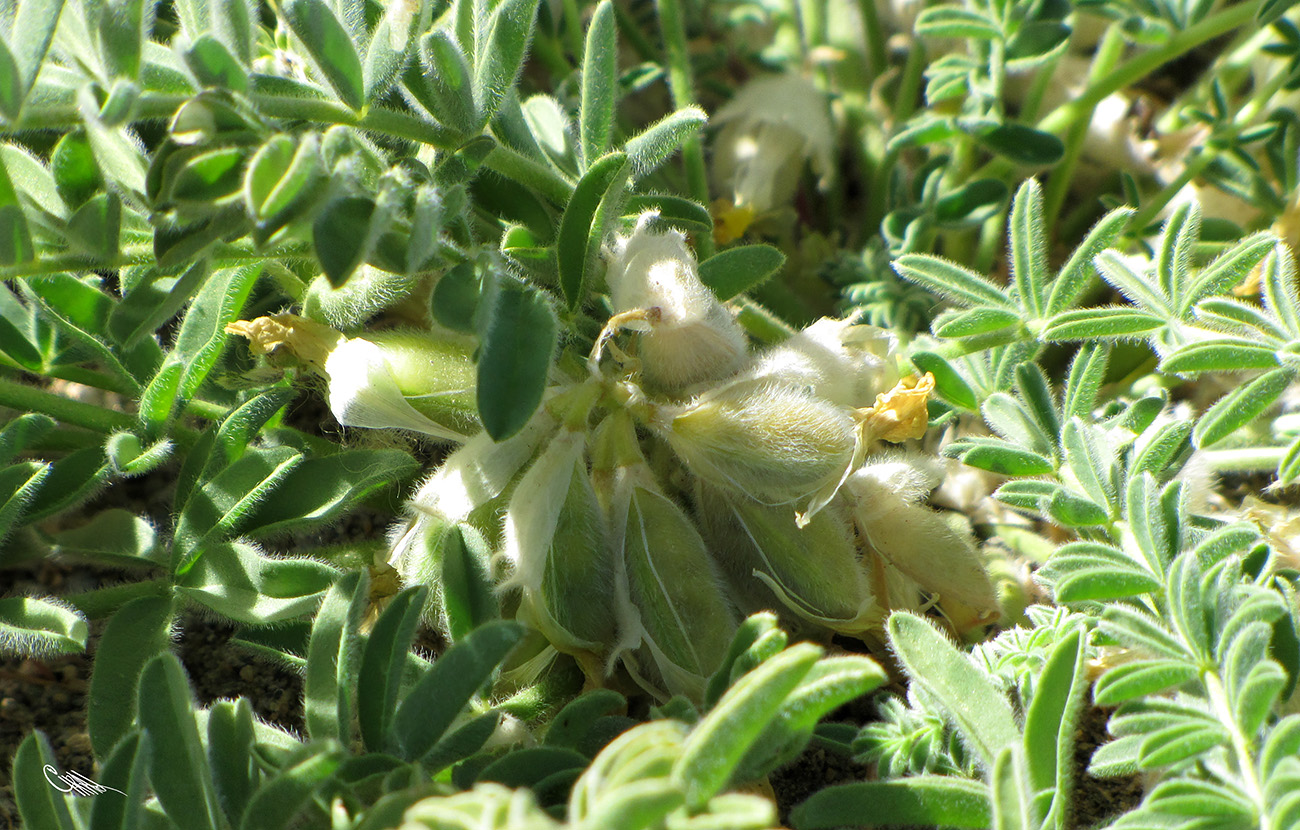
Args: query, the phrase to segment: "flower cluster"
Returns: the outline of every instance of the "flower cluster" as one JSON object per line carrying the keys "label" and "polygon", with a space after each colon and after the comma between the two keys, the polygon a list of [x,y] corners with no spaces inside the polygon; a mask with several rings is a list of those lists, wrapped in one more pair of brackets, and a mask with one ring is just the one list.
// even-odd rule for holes
{"label": "flower cluster", "polygon": [[480,433],[451,454],[413,498],[411,522],[394,533],[391,563],[409,581],[431,581],[451,526],[469,525],[488,542],[503,603],[549,642],[536,665],[555,652],[570,654],[596,683],[617,672],[657,695],[683,694],[698,700],[741,615],[772,608],[815,637],[835,633],[870,638],[890,608],[937,605],[959,630],[980,626],[997,615],[993,590],[971,542],[921,502],[937,484],[934,463],[916,455],[875,452],[882,442],[900,442],[923,434],[932,378],[900,378],[889,333],[851,320],[821,319],[779,345],[752,354],[734,314],[704,286],[686,239],[650,213],[608,250],[608,283],[613,313],[583,369],[553,385],[541,410],[522,432],[498,444]]}

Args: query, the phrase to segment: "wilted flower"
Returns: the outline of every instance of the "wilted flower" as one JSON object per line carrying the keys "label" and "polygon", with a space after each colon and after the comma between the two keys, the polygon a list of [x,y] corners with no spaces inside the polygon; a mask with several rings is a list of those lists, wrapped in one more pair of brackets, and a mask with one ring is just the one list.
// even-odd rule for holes
{"label": "wilted flower", "polygon": [[652,211],[640,215],[632,235],[616,239],[607,272],[612,304],[617,313],[610,325],[641,332],[639,343],[642,377],[650,387],[672,392],[703,382],[724,378],[737,370],[746,355],[746,338],[732,315],[699,279],[696,262],[682,234],[674,229],[656,230],[652,227],[658,214]]}
{"label": "wilted flower", "polygon": [[832,173],[835,136],[825,97],[809,80],[794,74],[763,76],[746,84],[713,118],[713,123],[724,125],[714,144],[713,174],[719,190],[732,193],[734,204],[760,214],[788,204],[794,196],[805,159],[809,160],[824,184]]}

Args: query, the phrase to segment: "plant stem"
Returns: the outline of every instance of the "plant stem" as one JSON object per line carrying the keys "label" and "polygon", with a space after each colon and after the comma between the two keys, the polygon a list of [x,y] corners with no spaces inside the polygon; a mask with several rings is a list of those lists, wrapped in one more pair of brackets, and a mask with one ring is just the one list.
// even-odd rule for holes
{"label": "plant stem", "polygon": [[863,24],[867,75],[864,86],[870,88],[876,79],[885,72],[888,67],[886,51],[887,47],[885,34],[881,25],[874,0],[858,0],[858,7]]}
{"label": "plant stem", "polygon": [[[678,109],[696,105],[694,93],[693,78],[682,10],[679,0],[656,0],[665,47],[670,87],[674,105]],[[702,144],[698,136],[693,136],[681,147],[686,170],[688,187],[692,197],[706,206],[710,204],[709,191]],[[707,234],[700,234],[696,242],[701,259],[705,259],[713,253],[713,239]]]}
{"label": "plant stem", "polygon": [[103,409],[94,405],[71,400],[44,390],[0,377],[0,405],[24,412],[38,412],[46,414],[63,423],[84,427],[105,434],[124,429],[130,429],[137,420],[130,414]]}
{"label": "plant stem", "polygon": [[[1095,104],[1070,127],[1065,142],[1066,149],[1063,160],[1052,172],[1049,178],[1044,199],[1044,227],[1055,228],[1059,214],[1074,178],[1073,174],[1082,150],[1095,110]],[[1089,73],[1089,83],[1097,83],[1108,75],[1122,55],[1124,42],[1118,26],[1110,26],[1106,31],[1098,48]]]}
{"label": "plant stem", "polygon": [[1219,721],[1228,729],[1237,769],[1248,795],[1254,803],[1258,814],[1258,830],[1271,830],[1272,824],[1268,814],[1268,806],[1254,766],[1254,760],[1247,737],[1239,729],[1236,720],[1221,679],[1216,671],[1212,669],[1204,672],[1203,677],[1212,708]]}
{"label": "plant stem", "polygon": [[1255,6],[1249,3],[1235,3],[1188,28],[1178,32],[1164,44],[1143,53],[1089,86],[1080,97],[1058,107],[1038,122],[1037,129],[1049,132],[1058,132],[1086,117],[1097,104],[1109,95],[1125,88],[1145,77],[1159,67],[1198,46],[1249,22],[1255,15]]}

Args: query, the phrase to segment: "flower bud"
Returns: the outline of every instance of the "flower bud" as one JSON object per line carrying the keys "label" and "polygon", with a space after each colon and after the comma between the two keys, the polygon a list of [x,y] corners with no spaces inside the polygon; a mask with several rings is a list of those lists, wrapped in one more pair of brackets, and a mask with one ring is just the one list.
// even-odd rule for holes
{"label": "flower bud", "polygon": [[713,116],[712,123],[723,126],[714,144],[713,174],[718,190],[732,193],[735,204],[761,214],[789,204],[794,196],[805,159],[810,159],[814,170],[822,177],[822,187],[832,172],[835,137],[825,95],[809,81],[796,74],[759,77],[740,89],[732,99]]}
{"label": "flower bud", "polygon": [[813,396],[806,389],[758,380],[741,380],[707,393],[688,405],[672,410],[665,430],[669,443],[694,473],[712,484],[728,487],[768,505],[796,503],[839,483],[853,458],[856,445],[855,423],[847,410]]}
{"label": "flower bud", "polygon": [[897,493],[899,487],[888,465],[876,470],[869,465],[853,473],[845,485],[854,502],[854,517],[859,529],[875,553],[930,592],[938,593],[941,606],[950,601],[972,609],[975,617],[988,621],[998,616],[998,605],[993,587],[978,554],[970,540],[950,527],[940,514],[924,506],[909,503]]}
{"label": "flower bud", "polygon": [[766,506],[729,492],[706,488],[702,494],[701,508],[706,517],[705,534],[717,558],[744,593],[753,594],[752,586],[760,581],[785,608],[816,625],[851,636],[881,625],[881,610],[877,606],[849,528],[835,510],[822,511],[801,529],[790,511]]}
{"label": "flower bud", "polygon": [[721,379],[736,372],[747,353],[745,335],[732,315],[699,279],[696,262],[682,234],[675,230],[656,231],[650,228],[658,214],[651,211],[640,216],[633,234],[617,239],[607,273],[612,305],[621,318],[619,326],[641,331],[639,342],[642,378],[649,387],[667,392],[677,392],[698,383]]}
{"label": "flower bud", "polygon": [[614,514],[621,522],[621,547],[628,597],[640,627],[642,647],[624,659],[634,677],[652,693],[682,694],[697,702],[702,696],[707,680],[722,661],[736,625],[720,580],[698,531],[683,510],[654,486],[647,467],[627,469],[616,487]]}
{"label": "flower bud", "polygon": [[517,617],[541,631],[556,648],[571,653],[603,654],[617,639],[614,601],[615,563],[604,515],[590,482],[585,461],[586,433],[566,429],[556,436],[520,481],[506,512],[504,557],[514,565],[514,573],[505,587],[519,587],[523,593]]}

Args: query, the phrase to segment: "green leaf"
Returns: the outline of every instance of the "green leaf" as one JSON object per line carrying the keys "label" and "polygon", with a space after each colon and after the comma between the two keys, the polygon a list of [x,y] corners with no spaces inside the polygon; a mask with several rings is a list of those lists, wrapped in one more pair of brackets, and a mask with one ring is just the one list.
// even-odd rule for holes
{"label": "green leaf", "polygon": [[662,194],[630,195],[624,205],[624,216],[635,216],[650,210],[658,211],[660,220],[689,233],[712,233],[714,222],[707,208],[695,201],[678,196]]}
{"label": "green leaf", "polygon": [[1102,676],[1095,684],[1094,700],[1098,706],[1115,706],[1126,701],[1155,694],[1185,684],[1198,676],[1197,667],[1191,663],[1175,660],[1140,660],[1115,667]]}
{"label": "green leaf", "polygon": [[934,332],[937,337],[948,338],[974,337],[999,331],[1018,325],[1021,320],[1021,315],[1008,309],[998,308],[980,307],[945,316],[935,320]]}
{"label": "green leaf", "polygon": [[992,825],[992,811],[987,787],[983,783],[962,778],[934,775],[921,775],[898,780],[862,782],[831,786],[817,791],[792,811],[792,823],[796,830],[830,830],[847,826],[892,826],[903,825],[970,828],[984,830]]}
{"label": "green leaf", "polygon": [[532,35],[538,0],[503,0],[495,6],[486,22],[487,29],[480,49],[475,51],[474,94],[481,118],[490,120],[495,114],[508,91],[513,88],[521,70]]}
{"label": "green leaf", "polygon": [[911,355],[912,364],[920,371],[932,373],[935,378],[935,388],[939,395],[949,402],[967,411],[976,411],[979,407],[979,402],[975,392],[966,381],[946,359],[936,353],[927,351],[918,351]]}
{"label": "green leaf", "polygon": [[306,48],[316,66],[342,101],[353,110],[359,110],[365,105],[365,89],[363,68],[352,39],[332,10],[331,5],[310,0],[287,0],[281,6],[285,21]]}
{"label": "green leaf", "polygon": [[995,41],[1002,39],[1002,32],[997,23],[986,15],[974,10],[950,5],[945,5],[924,10],[918,16],[914,27],[917,34],[937,38],[950,38]]}
{"label": "green leaf", "polygon": [[136,598],[120,608],[110,619],[99,642],[96,653],[96,667],[91,677],[87,710],[87,727],[96,756],[105,757],[130,729],[137,716],[137,694],[141,675],[147,662],[170,648],[173,617],[173,603],[169,597],[156,596]]}
{"label": "green leaf", "polygon": [[22,741],[13,757],[12,776],[13,792],[19,813],[26,827],[53,830],[81,830],[82,823],[73,819],[70,798],[49,782],[44,767],[49,766],[63,774],[49,742],[43,731],[33,730]]}
{"label": "green leaf", "polygon": [[1030,316],[1037,318],[1043,316],[1048,276],[1046,236],[1043,226],[1042,190],[1035,179],[1027,179],[1018,190],[1014,200],[1010,220],[1009,245],[1012,254],[1011,269],[1016,295]]}
{"label": "green leaf", "polygon": [[186,65],[202,86],[223,88],[239,92],[246,92],[248,85],[248,74],[245,68],[222,41],[209,33],[198,37],[183,53]]}
{"label": "green leaf", "polygon": [[809,643],[800,643],[771,658],[743,677],[722,697],[714,708],[690,733],[673,768],[672,778],[685,793],[688,807],[698,810],[725,787],[735,771],[791,693],[811,670],[823,653],[820,648]]}
{"label": "green leaf", "polygon": [[713,708],[734,679],[745,672],[733,673],[738,661],[758,642],[769,635],[775,634],[782,640],[775,652],[783,650],[786,645],[784,632],[780,629],[776,616],[772,612],[764,611],[750,615],[738,627],[718,668],[710,678],[706,690],[703,701],[706,707]]}
{"label": "green leaf", "polygon": [[1057,601],[1062,603],[1119,599],[1160,591],[1163,585],[1159,578],[1120,550],[1104,544],[1092,542],[1075,542],[1060,547],[1052,554],[1043,575],[1052,580]]}
{"label": "green leaf", "polygon": [[427,20],[422,20],[422,3],[388,3],[382,18],[371,34],[363,65],[363,75],[365,96],[368,103],[374,104],[386,93],[405,64],[410,43],[422,25],[427,25]]}
{"label": "green leaf", "polygon": [[432,669],[418,682],[398,708],[392,725],[398,738],[400,755],[409,760],[419,760],[429,754],[473,696],[482,689],[498,666],[523,637],[524,627],[511,621],[492,621],[481,626],[447,651],[435,662]]}
{"label": "green leaf", "polygon": [[0,542],[16,527],[36,498],[44,490],[44,486],[53,473],[51,464],[34,462],[23,462],[0,469]]}
{"label": "green leaf", "polygon": [[1009,443],[993,439],[971,439],[951,445],[947,453],[958,457],[967,465],[999,474],[1017,476],[1047,475],[1055,470],[1052,460],[1041,454],[1018,448]]}
{"label": "green leaf", "polygon": [[85,650],[89,630],[85,617],[65,603],[25,596],[0,599],[0,653],[41,659],[64,653],[77,653]]}
{"label": "green leaf", "polygon": [[412,65],[406,72],[404,81],[408,89],[429,109],[439,122],[459,131],[463,135],[471,135],[479,130],[487,119],[479,113],[475,101],[469,60],[458,41],[447,30],[435,29],[423,37],[420,42],[421,63]]}
{"label": "green leaf", "polygon": [[149,792],[148,783],[149,745],[140,732],[133,731],[106,756],[95,782],[124,794],[119,798],[96,798],[90,809],[90,830],[133,830],[144,825],[144,805]]}
{"label": "green leaf", "polygon": [[237,534],[257,504],[277,489],[291,470],[303,461],[303,456],[287,446],[251,452],[239,459],[193,493],[182,510],[176,525],[174,547],[174,573],[184,574],[207,546]]}
{"label": "green leaf", "polygon": [[0,113],[8,122],[13,123],[18,120],[25,94],[20,70],[11,51],[2,39],[0,39]]}
{"label": "green leaf", "polygon": [[242,146],[217,149],[201,153],[187,159],[169,178],[170,186],[165,197],[169,201],[183,204],[204,205],[221,202],[238,196],[244,175],[244,167],[248,157]]}
{"label": "green leaf", "polygon": [[1214,260],[1182,289],[1178,311],[1185,316],[1199,300],[1209,296],[1225,293],[1242,283],[1253,269],[1281,243],[1272,233],[1260,232],[1242,240]]}
{"label": "green leaf", "polygon": [[304,720],[308,734],[312,740],[334,739],[346,745],[351,741],[352,729],[351,725],[358,665],[361,657],[357,644],[360,619],[369,600],[369,581],[364,570],[342,576],[327,592],[313,624],[307,655],[307,671],[304,681]]}
{"label": "green leaf", "polygon": [[407,655],[410,650],[428,594],[427,586],[414,585],[404,590],[391,600],[372,628],[363,652],[357,687],[357,708],[360,731],[367,748],[376,752],[394,752],[398,744],[397,736],[393,734],[392,725]]}
{"label": "green leaf", "polygon": [[979,179],[964,185],[935,202],[934,215],[938,226],[945,229],[961,229],[979,226],[1000,213],[1008,197],[1008,191],[1005,184],[995,179]]}
{"label": "green leaf", "polygon": [[1045,341],[1089,340],[1096,339],[1136,339],[1141,335],[1158,330],[1165,325],[1164,318],[1126,306],[1109,306],[1064,312],[1051,318],[1040,336]]}
{"label": "green leaf", "polygon": [[218,801],[233,826],[238,824],[259,782],[259,772],[254,751],[255,730],[253,713],[248,698],[241,698],[236,701],[223,700],[213,704],[209,711],[207,730],[208,757]]}
{"label": "green leaf", "polygon": [[785,255],[770,245],[757,244],[736,247],[720,252],[700,263],[699,276],[702,283],[712,291],[719,300],[726,301],[762,283],[780,271],[785,262]]}
{"label": "green leaf", "polygon": [[295,219],[306,214],[311,205],[327,185],[328,177],[320,156],[320,140],[316,133],[295,137],[281,134],[270,139],[253,155],[245,170],[243,193],[245,208],[257,224],[255,236],[259,244],[264,244],[272,235]]}
{"label": "green leaf", "polygon": [[570,310],[576,310],[585,301],[588,287],[595,283],[601,248],[611,222],[618,214],[629,173],[629,161],[623,153],[613,153],[594,162],[577,185],[562,217],[556,241],[556,256],[561,288]]}
{"label": "green leaf", "polygon": [[1033,802],[1033,794],[1025,768],[1025,759],[1018,746],[1013,745],[1004,749],[997,757],[990,778],[990,790],[993,812],[992,827],[996,830],[1035,830],[1039,825],[1039,818]]}
{"label": "green leaf", "polygon": [[1162,360],[1159,369],[1164,372],[1193,375],[1208,371],[1221,372],[1275,368],[1279,362],[1278,354],[1273,348],[1243,339],[1231,338],[1220,338],[1187,344]]}
{"label": "green leaf", "polygon": [[476,390],[478,410],[486,432],[496,441],[502,441],[519,431],[530,419],[541,401],[552,357],[558,338],[558,321],[545,295],[535,289],[509,277],[494,274],[491,288],[481,302],[479,325],[480,349],[478,361]]}
{"label": "green leaf", "polygon": [[1225,439],[1268,409],[1294,381],[1294,371],[1289,368],[1276,368],[1233,390],[1218,401],[1202,416],[1193,433],[1193,438],[1198,448],[1204,449]]}
{"label": "green leaf", "polygon": [[976,136],[978,142],[987,149],[1021,165],[1043,167],[1054,165],[1064,157],[1065,147],[1061,140],[1054,135],[1019,124],[1003,124]]}
{"label": "green leaf", "polygon": [[1300,335],[1300,297],[1297,293],[1294,258],[1286,246],[1277,246],[1264,262],[1260,282],[1265,303],[1268,309],[1273,312],[1289,332]]}
{"label": "green leaf", "polygon": [[1106,214],[1093,228],[1085,239],[1075,250],[1052,284],[1045,310],[1047,317],[1054,317],[1071,308],[1087,288],[1095,273],[1094,258],[1102,251],[1110,247],[1126,227],[1134,211],[1128,208],[1119,208]]}
{"label": "green leaf", "polygon": [[245,809],[239,830],[279,830],[293,825],[295,818],[311,800],[318,789],[334,776],[342,761],[343,749],[334,743],[314,746],[306,757],[280,771],[257,790]]}
{"label": "green leaf", "polygon": [[1025,760],[1032,791],[1052,790],[1053,794],[1049,815],[1059,817],[1054,826],[1061,826],[1072,809],[1075,733],[1088,684],[1086,651],[1082,632],[1077,628],[1055,644],[1037,680],[1032,699],[1025,716],[1024,740]]}
{"label": "green leaf", "polygon": [[13,29],[8,34],[8,46],[19,75],[20,88],[26,92],[32,89],[52,41],[64,4],[63,0],[21,0],[17,5],[13,20]]}
{"label": "green leaf", "polygon": [[1217,724],[1190,722],[1167,727],[1147,736],[1140,743],[1138,757],[1138,767],[1145,770],[1170,766],[1201,755],[1211,749],[1225,745],[1229,742],[1229,732]]}
{"label": "green leaf", "polygon": [[348,196],[329,202],[313,222],[313,245],[326,277],[334,288],[342,286],[369,255],[377,236],[371,227],[376,208],[375,202],[367,196]]}
{"label": "green leaf", "polygon": [[323,595],[337,577],[337,572],[325,564],[307,559],[266,557],[245,544],[225,543],[209,546],[190,569],[176,580],[178,592],[222,616],[245,625],[259,626],[285,622],[312,612],[317,608]]}
{"label": "green leaf", "polygon": [[1020,743],[1021,736],[1011,709],[1004,695],[951,643],[924,619],[908,612],[896,611],[890,616],[887,627],[891,643],[909,678],[932,696],[963,740],[979,757],[986,768],[990,768],[1000,752],[1006,747]]}
{"label": "green leaf", "polygon": [[806,747],[819,720],[840,706],[865,695],[885,682],[888,675],[871,659],[854,655],[821,658],[780,706],[776,716],[746,753],[742,763],[733,774],[733,780],[742,781],[756,780],[796,758]]}
{"label": "green leaf", "polygon": [[184,366],[176,385],[176,403],[187,402],[195,396],[215,366],[230,337],[224,328],[239,316],[261,273],[261,265],[241,267],[216,270],[206,281],[191,304],[181,324],[174,348],[167,358],[168,364]]}
{"label": "green leaf", "polygon": [[609,148],[619,90],[617,70],[617,29],[613,4],[608,0],[602,0],[594,12],[588,29],[582,67],[582,90],[579,120],[579,159],[584,168],[603,156]]}
{"label": "green leaf", "polygon": [[223,823],[212,782],[212,776],[194,718],[195,704],[182,666],[178,658],[168,651],[150,659],[140,677],[139,699],[148,701],[148,705],[139,707],[138,718],[150,745],[150,780],[155,794],[167,814],[181,830],[210,830],[221,827]]}
{"label": "green leaf", "polygon": [[443,608],[447,622],[447,634],[453,642],[458,642],[483,623],[500,616],[491,574],[489,545],[481,534],[470,525],[462,523],[448,530],[441,548],[441,567],[440,582]]}
{"label": "green leaf", "polygon": [[707,123],[707,113],[696,107],[685,107],[669,114],[631,138],[624,145],[624,151],[631,161],[634,178],[639,180],[655,170],[674,154]]}
{"label": "green leaf", "polygon": [[1004,309],[1018,315],[1018,308],[1000,288],[981,276],[954,263],[932,256],[920,254],[905,254],[894,261],[894,267],[900,276],[956,303],[973,308],[987,307]]}
{"label": "green leaf", "polygon": [[285,474],[275,498],[261,501],[254,506],[241,525],[244,533],[262,536],[322,526],[335,519],[375,492],[414,475],[419,469],[419,463],[404,450],[373,450],[358,449],[341,451],[324,457],[307,458]]}

